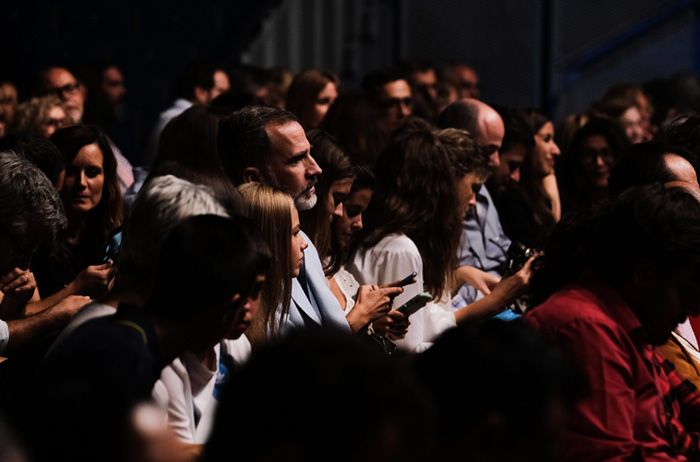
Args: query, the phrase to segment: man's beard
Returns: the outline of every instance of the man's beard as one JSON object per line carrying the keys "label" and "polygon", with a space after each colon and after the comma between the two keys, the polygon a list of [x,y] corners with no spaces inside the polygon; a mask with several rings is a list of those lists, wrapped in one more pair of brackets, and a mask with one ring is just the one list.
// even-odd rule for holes
{"label": "man's beard", "polygon": [[312,209],[316,204],[318,199],[316,194],[314,191],[313,195],[309,196],[307,192],[309,190],[306,190],[293,199],[296,207],[298,211],[304,211]]}

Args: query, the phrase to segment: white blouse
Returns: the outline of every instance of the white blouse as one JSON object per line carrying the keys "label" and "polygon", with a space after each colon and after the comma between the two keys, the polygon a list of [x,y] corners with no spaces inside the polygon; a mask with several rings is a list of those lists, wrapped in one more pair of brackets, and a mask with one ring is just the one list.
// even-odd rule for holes
{"label": "white blouse", "polygon": [[[372,248],[362,248],[356,252],[349,264],[348,269],[361,284],[376,284],[381,285],[397,281],[404,278],[413,272],[417,272],[416,283],[404,287],[404,292],[394,300],[393,308],[401,305],[423,291],[423,266],[420,254],[416,246],[410,238],[403,234],[392,234],[385,237]],[[434,339],[444,331],[456,325],[454,313],[451,307],[449,294],[438,300],[431,301],[424,307],[409,317],[410,326],[404,339],[396,342],[399,347],[414,352],[422,352],[431,346]]]}

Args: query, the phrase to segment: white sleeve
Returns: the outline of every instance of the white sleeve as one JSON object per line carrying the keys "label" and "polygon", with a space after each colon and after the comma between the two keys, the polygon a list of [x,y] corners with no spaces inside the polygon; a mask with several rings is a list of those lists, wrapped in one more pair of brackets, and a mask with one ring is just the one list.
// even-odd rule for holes
{"label": "white sleeve", "polygon": [[5,321],[1,320],[0,321],[0,353],[4,352],[5,348],[6,348],[9,341],[9,329],[8,325]]}

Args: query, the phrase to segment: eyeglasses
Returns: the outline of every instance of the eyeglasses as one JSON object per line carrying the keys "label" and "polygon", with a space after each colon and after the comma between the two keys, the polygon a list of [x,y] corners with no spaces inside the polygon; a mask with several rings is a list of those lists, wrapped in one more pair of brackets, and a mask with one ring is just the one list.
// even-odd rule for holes
{"label": "eyeglasses", "polygon": [[80,83],[76,81],[72,83],[66,84],[60,87],[49,89],[49,93],[55,94],[60,97],[64,95],[69,95],[73,94],[80,89]]}
{"label": "eyeglasses", "polygon": [[48,126],[51,126],[57,128],[61,128],[65,125],[66,119],[64,118],[59,118],[61,119],[55,118],[50,118],[44,123]]}
{"label": "eyeglasses", "polygon": [[609,163],[613,162],[615,157],[611,150],[607,149],[600,149],[598,150],[584,150],[581,154],[581,163],[585,165],[591,165],[595,164],[598,158],[601,158],[605,163]]}
{"label": "eyeglasses", "polygon": [[398,107],[405,106],[412,109],[413,104],[413,100],[410,96],[405,98],[389,98],[382,101],[381,103],[387,110],[394,107]]}

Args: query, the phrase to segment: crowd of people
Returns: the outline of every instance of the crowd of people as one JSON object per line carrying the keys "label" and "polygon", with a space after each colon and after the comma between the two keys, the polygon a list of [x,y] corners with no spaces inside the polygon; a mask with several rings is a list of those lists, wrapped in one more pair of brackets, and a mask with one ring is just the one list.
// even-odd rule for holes
{"label": "crowd of people", "polygon": [[91,85],[67,67],[53,66],[40,72],[34,94],[20,101],[14,82],[0,82],[0,421],[0,459],[18,461],[70,460],[149,461],[323,461],[700,460],[700,352],[691,316],[700,315],[700,188],[696,174],[700,152],[700,120],[688,86],[700,90],[699,80],[686,75],[645,85],[615,84],[588,110],[555,121],[537,109],[490,105],[480,99],[478,72],[464,63],[436,64],[418,60],[367,73],[357,88],[347,88],[335,73],[317,68],[300,72],[193,63],[182,73],[172,105],[161,113],[138,154],[128,130],[124,73],[114,64],[95,70]]}

